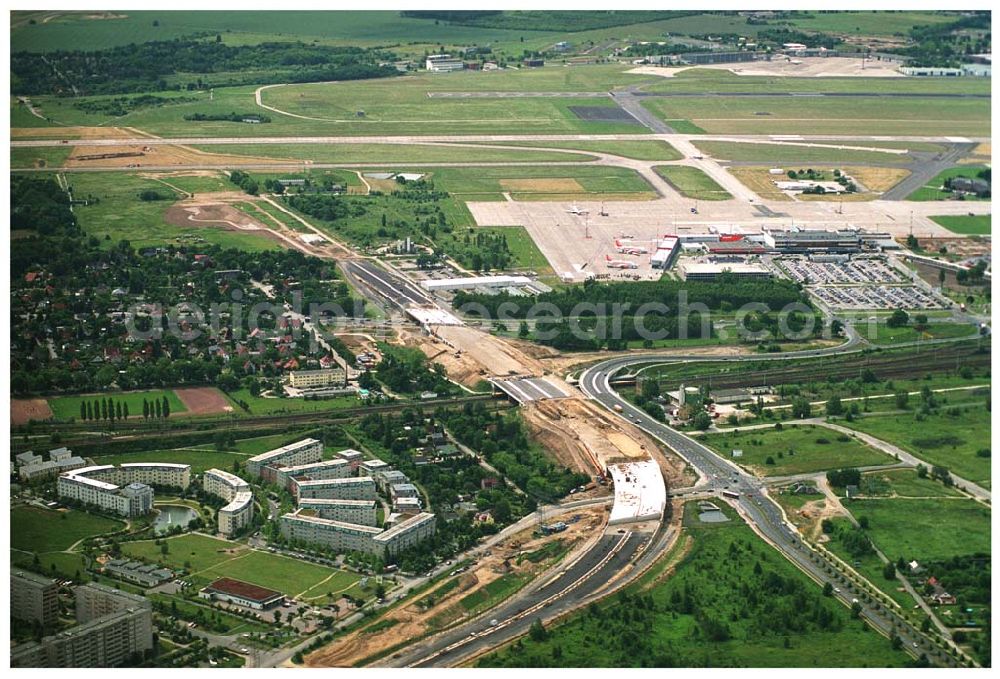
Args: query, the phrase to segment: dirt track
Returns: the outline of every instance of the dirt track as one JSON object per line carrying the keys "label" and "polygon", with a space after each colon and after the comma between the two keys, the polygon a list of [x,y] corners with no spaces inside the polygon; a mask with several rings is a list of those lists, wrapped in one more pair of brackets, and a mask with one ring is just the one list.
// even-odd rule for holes
{"label": "dirt track", "polygon": [[31,420],[44,420],[49,419],[54,416],[45,399],[12,399],[10,405],[11,425],[22,425],[26,424]]}
{"label": "dirt track", "polygon": [[203,387],[201,388],[188,388],[174,389],[175,393],[187,409],[187,414],[194,415],[213,414],[225,412],[232,412],[233,408],[221,393],[215,387]]}

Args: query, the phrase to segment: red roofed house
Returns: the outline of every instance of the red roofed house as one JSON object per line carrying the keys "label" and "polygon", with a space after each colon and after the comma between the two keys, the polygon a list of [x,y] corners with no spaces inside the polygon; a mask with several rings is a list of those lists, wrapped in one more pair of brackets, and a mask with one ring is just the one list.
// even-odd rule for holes
{"label": "red roofed house", "polygon": [[285,595],[279,592],[229,578],[221,578],[216,580],[199,592],[199,597],[211,600],[221,601],[256,610],[266,610],[282,603]]}

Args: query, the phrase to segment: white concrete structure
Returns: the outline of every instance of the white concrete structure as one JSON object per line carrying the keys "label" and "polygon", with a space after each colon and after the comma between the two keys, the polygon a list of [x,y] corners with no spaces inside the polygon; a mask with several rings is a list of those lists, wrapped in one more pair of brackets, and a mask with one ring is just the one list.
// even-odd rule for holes
{"label": "white concrete structure", "polygon": [[658,465],[652,459],[640,462],[621,463],[608,466],[614,484],[615,498],[609,519],[609,525],[622,523],[661,519],[666,503],[666,487]]}
{"label": "white concrete structure", "polygon": [[284,466],[290,466],[322,461],[323,445],[319,440],[308,438],[261,454],[248,459],[246,463],[247,472],[251,475],[258,477],[265,476],[265,480],[273,482],[275,478],[267,478],[263,471],[265,466],[277,467]]}
{"label": "white concrete structure", "polygon": [[130,518],[148,514],[152,509],[154,497],[153,489],[147,485],[139,482],[130,482],[123,487],[108,479],[118,479],[119,470],[112,465],[101,465],[81,468],[66,472],[60,475],[57,481],[57,491],[60,498],[65,498],[92,505]]}
{"label": "white concrete structure", "polygon": [[452,57],[450,54],[438,54],[434,55],[428,55],[425,61],[425,69],[432,72],[447,72],[463,70],[465,65],[461,59]]}
{"label": "white concrete structure", "polygon": [[208,469],[203,476],[203,488],[206,493],[220,497],[229,503],[220,509],[217,516],[218,531],[226,536],[230,536],[251,523],[253,516],[253,494],[248,483],[242,479],[230,473],[217,469]]}
{"label": "white concrete structure", "polygon": [[731,275],[743,279],[769,279],[773,277],[772,272],[763,265],[745,262],[719,262],[685,261],[678,265],[678,271],[683,279],[692,281],[707,280],[713,280],[724,274]]}
{"label": "white concrete structure", "polygon": [[494,289],[498,288],[531,286],[533,283],[532,279],[525,276],[495,275],[487,276],[452,278],[429,280],[424,280],[420,282],[421,287],[429,291],[484,288]]}

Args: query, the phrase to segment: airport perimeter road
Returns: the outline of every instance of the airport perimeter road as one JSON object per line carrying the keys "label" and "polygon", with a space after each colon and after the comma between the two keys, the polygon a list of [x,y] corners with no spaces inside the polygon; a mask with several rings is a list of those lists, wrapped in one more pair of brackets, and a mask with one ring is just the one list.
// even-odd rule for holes
{"label": "airport perimeter road", "polygon": [[[947,666],[959,666],[951,656],[940,658],[932,655],[939,650],[909,623],[884,605],[864,601],[863,593],[845,577],[839,575],[840,566],[821,553],[804,544],[799,534],[786,520],[779,506],[768,497],[765,485],[761,480],[720,457],[707,447],[690,437],[658,421],[620,397],[608,383],[614,373],[639,363],[646,364],[656,360],[646,355],[638,359],[626,357],[611,359],[588,369],[580,378],[580,388],[585,394],[613,412],[619,407],[623,416],[676,452],[694,468],[710,489],[714,490],[733,506],[754,530],[809,576],[820,583],[830,583],[835,589],[835,596],[849,606],[856,600],[862,605],[861,616],[880,632],[887,636],[898,635],[908,652],[916,656],[924,654],[933,662]],[[706,359],[701,357],[661,355],[657,362],[674,362]],[[783,360],[826,353],[830,350],[791,353],[771,360]],[[845,344],[832,349],[843,351]],[[751,360],[761,360],[762,356],[752,356]]]}
{"label": "airport perimeter road", "polygon": [[534,620],[552,617],[575,609],[589,596],[601,589],[621,571],[652,538],[650,533],[626,531],[622,533],[610,532],[601,537],[594,546],[547,581],[521,596],[515,595],[509,602],[491,610],[479,618],[417,645],[384,661],[379,665],[397,667],[443,667],[455,665],[467,657],[474,656],[525,634]]}

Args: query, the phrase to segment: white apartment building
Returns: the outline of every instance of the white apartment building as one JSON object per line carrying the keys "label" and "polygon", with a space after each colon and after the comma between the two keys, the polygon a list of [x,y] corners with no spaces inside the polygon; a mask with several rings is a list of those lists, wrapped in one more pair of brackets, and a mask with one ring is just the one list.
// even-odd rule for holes
{"label": "white apartment building", "polygon": [[312,514],[320,518],[343,522],[368,526],[377,526],[377,513],[378,503],[374,500],[326,499],[313,499],[307,498],[299,501],[298,506],[300,510],[305,510],[304,515]]}
{"label": "white apartment building", "polygon": [[333,459],[331,460],[278,468],[276,474],[276,484],[291,490],[291,479],[305,477],[312,480],[323,480],[337,478],[346,478],[352,475],[351,463],[344,459]]}
{"label": "white apartment building", "polygon": [[239,477],[219,469],[208,469],[203,476],[203,488],[206,493],[220,497],[229,503],[220,509],[217,516],[218,531],[224,535],[230,536],[249,524],[253,517],[253,493],[248,483]]}
{"label": "white apartment building", "polygon": [[436,528],[436,516],[431,513],[420,513],[397,524],[373,538],[377,552],[392,555],[416,545],[434,535]]}
{"label": "white apartment building", "polygon": [[292,481],[292,492],[299,502],[303,499],[335,499],[376,500],[376,488],[374,480],[370,477],[355,477],[350,478]]}
{"label": "white apartment building", "polygon": [[123,487],[100,479],[116,476],[117,470],[113,465],[103,465],[83,468],[63,473],[57,480],[57,491],[60,498],[65,498],[93,505],[114,513],[131,518],[147,514],[152,510],[154,497],[153,489],[144,483],[138,482],[129,483]]}
{"label": "white apartment building", "polygon": [[247,460],[246,467],[248,474],[257,477],[263,477],[270,482],[275,482],[275,472],[264,473],[265,466],[274,468],[299,465],[322,461],[323,445],[319,440],[308,438],[258,455]]}
{"label": "white apartment building", "polygon": [[301,509],[293,513],[282,515],[280,523],[281,534],[288,540],[296,540],[309,544],[320,545],[340,553],[355,551],[370,554],[378,554],[373,538],[382,532],[380,528],[344,522],[301,514]]}

